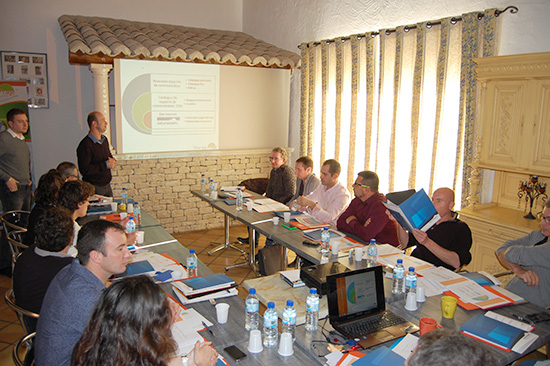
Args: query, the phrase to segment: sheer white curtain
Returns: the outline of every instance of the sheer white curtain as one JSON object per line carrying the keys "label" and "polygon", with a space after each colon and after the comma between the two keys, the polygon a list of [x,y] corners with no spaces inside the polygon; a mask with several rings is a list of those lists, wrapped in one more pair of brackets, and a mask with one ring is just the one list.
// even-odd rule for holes
{"label": "sheer white curtain", "polygon": [[481,18],[478,13],[464,14],[461,22],[450,18],[442,19],[438,24],[420,23],[413,27],[399,27],[390,31],[385,30],[301,45],[302,61],[301,154],[312,156],[318,168],[324,159],[335,158],[342,164],[341,180],[351,187],[357,173],[363,170],[373,170],[379,175],[381,193],[423,187],[429,194],[438,187],[447,186],[456,190],[458,206],[463,188],[463,161],[471,158],[473,142],[470,133],[474,123],[475,79],[470,58],[493,52],[495,40],[495,19],[492,8]]}

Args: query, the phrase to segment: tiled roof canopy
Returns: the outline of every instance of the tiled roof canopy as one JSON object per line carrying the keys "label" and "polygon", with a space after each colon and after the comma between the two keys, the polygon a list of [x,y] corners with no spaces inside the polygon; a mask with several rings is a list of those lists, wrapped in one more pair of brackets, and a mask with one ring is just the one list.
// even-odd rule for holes
{"label": "tiled roof canopy", "polygon": [[259,40],[241,32],[214,30],[173,25],[141,22],[107,18],[63,15],[58,20],[69,47],[69,62],[77,64],[104,63],[113,63],[113,59],[118,58],[223,64],[283,68],[299,67],[301,56]]}

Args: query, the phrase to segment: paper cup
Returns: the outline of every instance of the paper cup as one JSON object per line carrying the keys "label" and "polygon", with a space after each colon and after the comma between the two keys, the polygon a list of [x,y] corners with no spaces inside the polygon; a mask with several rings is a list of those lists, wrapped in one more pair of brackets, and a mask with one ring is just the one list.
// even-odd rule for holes
{"label": "paper cup", "polygon": [[284,221],[285,223],[289,223],[290,222],[291,214],[290,212],[285,212],[283,213],[284,219]]}
{"label": "paper cup", "polygon": [[247,207],[248,211],[252,211],[254,207],[254,201],[252,200],[248,200],[247,203]]}
{"label": "paper cup", "polygon": [[126,212],[121,212],[120,215],[120,219],[122,220],[124,219],[128,216]]}
{"label": "paper cup", "polygon": [[410,311],[414,311],[417,310],[416,294],[411,292],[410,291],[407,295],[405,309]]}
{"label": "paper cup", "polygon": [[340,242],[335,241],[331,243],[332,256],[333,255],[338,255],[340,244]]}
{"label": "paper cup", "polygon": [[219,303],[215,306],[216,310],[217,320],[219,324],[223,324],[227,323],[229,309],[230,305],[226,303]]}
{"label": "paper cup", "polygon": [[110,203],[111,207],[111,211],[115,212],[115,214],[118,210],[118,204],[116,202],[112,202]]}
{"label": "paper cup", "polygon": [[278,353],[282,356],[290,356],[294,353],[293,350],[293,343],[292,334],[287,332],[283,333],[282,333],[279,345]]}
{"label": "paper cup", "polygon": [[259,353],[263,351],[263,346],[262,342],[261,331],[259,330],[252,330],[250,333],[249,340],[248,351],[252,353]]}
{"label": "paper cup", "polygon": [[363,253],[363,248],[361,247],[357,247],[359,248],[355,248],[355,261],[362,261]]}
{"label": "paper cup", "polygon": [[273,223],[273,225],[278,225],[279,223],[279,217],[275,216],[277,217],[273,217],[272,219]]}
{"label": "paper cup", "polygon": [[137,244],[143,244],[144,242],[144,238],[145,232],[143,231],[137,231],[137,235],[136,240],[137,240]]}
{"label": "paper cup", "polygon": [[424,302],[426,301],[425,292],[425,288],[422,286],[418,286],[416,290],[416,301],[419,302]]}

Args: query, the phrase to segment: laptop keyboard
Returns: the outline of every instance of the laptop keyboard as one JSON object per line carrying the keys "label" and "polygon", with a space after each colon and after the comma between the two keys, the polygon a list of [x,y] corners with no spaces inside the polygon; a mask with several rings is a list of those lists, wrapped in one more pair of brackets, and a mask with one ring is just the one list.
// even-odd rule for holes
{"label": "laptop keyboard", "polygon": [[385,312],[380,314],[363,319],[340,325],[342,329],[354,338],[357,338],[369,333],[399,324],[407,322],[400,317],[390,312]]}

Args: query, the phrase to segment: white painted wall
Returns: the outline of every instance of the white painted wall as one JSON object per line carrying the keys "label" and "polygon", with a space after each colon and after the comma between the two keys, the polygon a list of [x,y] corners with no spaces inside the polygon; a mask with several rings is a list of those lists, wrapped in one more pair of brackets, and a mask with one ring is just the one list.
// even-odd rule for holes
{"label": "white painted wall", "polygon": [[[437,0],[278,0],[243,0],[243,31],[257,38],[294,52],[301,53],[297,47],[302,42],[315,41],[403,25],[492,8],[504,9],[507,5],[515,5],[520,9],[517,14],[506,13],[502,18],[502,27],[499,55],[541,52],[550,52],[550,0]],[[299,84],[300,71],[294,73],[291,94],[290,146],[294,148],[294,160],[299,152],[299,117],[300,97]]]}
{"label": "white painted wall", "polygon": [[93,86],[91,73],[86,66],[73,66],[68,64],[68,46],[61,32],[57,19],[63,14],[107,17],[140,21],[183,25],[187,26],[238,31],[242,31],[242,0],[96,0],[92,2],[79,0],[58,0],[52,1],[30,0],[18,1],[0,0],[2,19],[0,23],[0,50],[47,53],[50,89],[50,109],[30,110],[34,173],[36,178],[51,168],[55,168],[59,162],[66,160],[76,162],[76,147],[88,130],[86,119],[87,114],[93,110]]}

